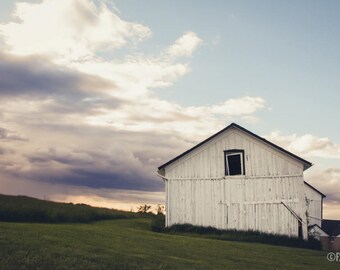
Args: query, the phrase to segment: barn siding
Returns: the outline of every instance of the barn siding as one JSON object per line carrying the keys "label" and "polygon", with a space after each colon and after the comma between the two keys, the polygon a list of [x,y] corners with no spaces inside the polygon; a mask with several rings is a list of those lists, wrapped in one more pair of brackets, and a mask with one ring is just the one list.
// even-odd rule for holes
{"label": "barn siding", "polygon": [[305,195],[309,202],[307,205],[308,216],[308,225],[312,225],[317,224],[320,228],[321,226],[322,212],[322,195],[314,190],[310,187],[307,185],[305,185]]}
{"label": "barn siding", "polygon": [[[201,226],[212,226],[223,229],[257,230],[265,232],[282,234],[293,236],[298,236],[298,223],[296,218],[279,202],[283,201],[295,211],[305,222],[303,228],[304,237],[307,237],[306,208],[304,194],[303,165],[298,161],[257,139],[239,130],[232,128],[192,151],[186,155],[165,167],[166,186],[167,206],[167,213],[166,226],[181,223],[188,223]],[[224,176],[224,151],[229,149],[243,149],[245,153],[245,162],[246,176]]]}
{"label": "barn siding", "polygon": [[212,226],[223,229],[258,230],[263,232],[284,234],[292,236],[297,236],[298,232],[298,224],[296,218],[280,203],[282,201],[289,206],[302,218],[305,212],[304,202],[304,198],[299,191],[299,183],[303,177],[276,177],[267,179],[239,178],[229,178],[209,181],[205,180],[169,180],[167,183],[167,190],[171,192],[172,199],[170,202],[168,213],[167,226],[179,223],[188,223],[200,226]]}

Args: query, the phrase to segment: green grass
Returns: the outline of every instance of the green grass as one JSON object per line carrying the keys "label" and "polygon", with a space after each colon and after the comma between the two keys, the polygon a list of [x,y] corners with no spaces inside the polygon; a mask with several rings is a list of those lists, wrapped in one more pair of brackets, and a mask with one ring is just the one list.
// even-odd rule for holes
{"label": "green grass", "polygon": [[141,215],[135,213],[104,208],[94,207],[83,204],[61,203],[36,199],[34,198],[23,196],[17,196],[1,195],[0,193],[0,221],[29,222],[46,222],[50,223],[71,222],[88,222],[109,219],[141,217]]}
{"label": "green grass", "polygon": [[[40,200],[22,196],[10,196],[0,195],[0,238],[0,269],[133,269],[262,269],[338,269],[340,263],[328,262],[326,258],[326,253],[319,251],[276,246],[265,244],[230,241],[226,239],[219,239],[225,234],[212,233],[210,228],[195,228],[189,227],[189,232],[162,233],[150,231],[150,225],[153,218],[153,225],[157,228],[162,225],[163,218],[156,216],[157,220],[148,214],[139,214],[103,208],[91,207],[87,205],[58,203]],[[199,230],[210,230],[208,234]]]}
{"label": "green grass", "polygon": [[28,223],[14,223],[0,222],[0,269],[262,269],[339,269],[340,263],[328,262],[326,258],[326,253],[319,251],[275,246],[263,244],[223,241],[192,236],[184,236],[152,232],[149,228],[151,218],[133,219],[109,220],[83,224],[50,224]]}

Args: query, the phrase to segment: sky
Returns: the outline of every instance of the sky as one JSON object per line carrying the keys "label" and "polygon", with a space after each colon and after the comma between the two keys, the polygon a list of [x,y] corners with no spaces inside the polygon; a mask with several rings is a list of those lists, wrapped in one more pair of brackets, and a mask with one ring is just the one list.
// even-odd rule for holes
{"label": "sky", "polygon": [[210,1],[64,0],[46,0],[24,1],[1,0],[0,8],[0,194],[19,194],[60,201],[82,203],[130,210],[143,203],[155,205],[164,203],[164,186],[161,179],[156,176],[157,167],[233,122],[237,123],[257,134],[312,162],[314,166],[305,172],[306,180],[327,195],[324,205],[324,218],[340,219],[340,123],[338,119],[340,94],[340,1],[326,1]]}

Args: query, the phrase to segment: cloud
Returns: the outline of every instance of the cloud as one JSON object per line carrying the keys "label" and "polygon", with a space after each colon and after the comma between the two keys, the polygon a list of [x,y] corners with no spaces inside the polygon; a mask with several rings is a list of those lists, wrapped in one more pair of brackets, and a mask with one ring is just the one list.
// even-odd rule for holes
{"label": "cloud", "polygon": [[265,102],[264,98],[259,97],[255,97],[245,96],[245,97],[237,99],[231,99],[227,100],[221,104],[211,106],[210,110],[212,114],[228,115],[232,116],[249,115],[254,113],[258,110],[264,108]]}
{"label": "cloud", "polygon": [[118,91],[112,91],[110,94],[115,97],[136,102],[141,98],[151,94],[151,90],[156,88],[158,89],[170,86],[181,77],[190,71],[188,64],[184,62],[176,62],[170,61],[160,53],[158,56],[138,55],[130,55],[121,60],[117,60],[105,61],[100,59],[79,63],[72,63],[71,67],[85,73],[103,77],[103,78],[111,80],[117,85]]}
{"label": "cloud", "polygon": [[78,125],[74,127],[68,126],[60,127],[61,123],[45,125],[39,124],[37,129],[33,129],[31,124],[26,126],[21,124],[20,128],[25,130],[30,141],[19,144],[12,141],[6,142],[7,148],[16,150],[11,152],[5,152],[0,157],[1,178],[22,179],[44,183],[70,185],[82,187],[101,188],[114,188],[130,190],[151,191],[163,191],[163,182],[155,174],[156,167],[170,155],[174,155],[175,153],[188,145],[180,139],[167,136],[158,135],[156,141],[153,133],[142,133],[121,131]]}
{"label": "cloud", "polygon": [[25,137],[15,133],[16,132],[12,132],[5,128],[0,127],[0,141],[26,141],[27,139]]}
{"label": "cloud", "polygon": [[[78,115],[77,122],[83,114],[93,115],[100,111],[102,107],[113,108],[118,108],[123,101],[113,97],[109,93],[116,90],[116,86],[113,82],[97,76],[87,74],[65,67],[51,63],[49,59],[39,56],[19,56],[1,53],[0,56],[0,111],[7,119],[11,119],[16,122],[18,121],[29,122],[42,120],[56,122],[56,119],[61,122],[71,120],[67,122],[75,121],[74,115]],[[72,114],[73,119],[69,119]]]}
{"label": "cloud", "polygon": [[[106,145],[105,149],[96,150],[78,149],[72,149],[66,145],[62,148],[56,149],[55,148],[43,149],[38,153],[27,154],[26,157],[30,164],[30,168],[25,171],[24,175],[31,179],[56,183],[84,186],[95,188],[118,188],[132,190],[159,190],[163,188],[162,182],[157,179],[152,171],[143,170],[147,162],[142,163],[140,159],[134,154],[134,146],[127,149],[116,145]],[[43,169],[47,167],[49,168],[48,173]]]}
{"label": "cloud", "polygon": [[115,14],[104,4],[96,5],[93,1],[73,0],[44,0],[40,3],[17,3],[11,16],[17,21],[14,21],[0,25],[0,30],[7,46],[7,51],[19,55],[53,55],[63,62],[76,61],[82,61],[94,57],[96,51],[120,48],[130,40],[137,42],[149,37],[152,34],[149,28],[137,23],[126,22],[120,18]]}
{"label": "cloud", "polygon": [[340,202],[340,195],[338,191],[340,190],[340,168],[334,167],[336,168],[331,168],[323,169],[319,167],[307,174],[308,181],[309,181],[319,187],[322,192],[326,195],[327,195],[327,201],[331,201],[329,202],[335,201]]}
{"label": "cloud", "polygon": [[170,57],[175,58],[183,56],[191,56],[193,53],[203,42],[194,32],[186,32],[186,33],[176,40],[176,42],[167,49],[166,52]]}
{"label": "cloud", "polygon": [[[193,145],[213,132],[205,127],[212,128],[216,125],[215,133],[219,128],[217,123],[212,114],[207,116],[205,110],[196,110],[187,112],[185,108],[177,109],[172,107],[172,103],[169,103],[169,112],[163,109],[160,103],[159,114],[154,119],[150,119],[157,108],[145,106],[139,108],[136,104],[130,105],[125,104],[111,110],[112,114],[103,125],[86,123],[86,119],[93,116],[101,119],[102,115],[91,115],[88,111],[84,111],[84,116],[80,113],[73,117],[68,113],[50,113],[50,108],[42,106],[34,107],[38,111],[26,113],[22,116],[20,110],[17,114],[6,112],[11,117],[8,125],[12,124],[12,129],[17,130],[18,134],[24,133],[30,141],[23,144],[7,142],[14,152],[0,157],[0,167],[13,178],[17,177],[21,179],[59,184],[97,188],[113,188],[146,191],[161,191],[163,187],[162,181],[155,176],[155,169],[162,163]],[[132,118],[139,114],[141,118]],[[8,106],[4,106],[3,111]]]}
{"label": "cloud", "polygon": [[42,57],[28,56],[25,57],[12,55],[2,53],[0,56],[0,96],[14,96],[23,95],[50,96],[58,94],[69,95],[67,96],[75,95],[78,99],[82,96],[84,96],[84,92],[92,93],[90,92],[104,92],[110,89],[114,89],[115,85],[107,80],[93,75],[84,74],[50,63],[49,60]]}
{"label": "cloud", "polygon": [[[217,131],[223,127],[225,122],[240,117],[248,116],[263,108],[265,104],[264,99],[255,97],[246,96],[241,98],[228,100],[221,104],[209,106],[197,106],[183,107],[177,104],[155,98],[150,98],[141,100],[137,103],[123,105],[120,109],[119,113],[114,110],[103,110],[103,114],[99,114],[87,117],[87,123],[96,126],[109,126],[120,130],[141,131],[172,134],[176,133],[185,138],[193,138],[200,139],[213,133],[211,130]],[[209,126],[210,131],[205,127]]]}
{"label": "cloud", "polygon": [[5,155],[13,153],[14,152],[10,149],[2,147],[0,147],[0,155]]}
{"label": "cloud", "polygon": [[[204,41],[194,32],[186,32],[171,45],[151,54],[145,54],[138,49],[138,43],[151,36],[151,30],[146,26],[121,19],[115,11],[103,4],[87,0],[45,0],[38,3],[20,3],[16,5],[12,21],[0,25],[0,36],[4,42],[3,52],[0,56],[0,120],[3,128],[0,132],[3,144],[0,156],[0,175],[2,190],[24,192],[30,190],[31,194],[46,193],[65,200],[85,196],[97,199],[104,196],[103,189],[108,190],[118,196],[113,190],[125,190],[125,194],[130,194],[134,191],[140,194],[160,194],[163,190],[163,183],[155,174],[157,166],[187,149],[206,137],[226,126],[227,122],[239,120],[256,121],[256,113],[265,107],[265,100],[260,97],[243,96],[225,99],[216,104],[191,106],[185,106],[160,98],[158,94],[164,87],[169,87],[190,71],[190,58]],[[113,57],[113,51],[123,47],[130,53],[120,57]],[[18,184],[8,185],[8,179]],[[77,193],[76,189],[81,189],[84,193]],[[73,193],[66,192],[69,186]],[[49,188],[56,193],[48,192]]]}
{"label": "cloud", "polygon": [[340,159],[340,145],[333,143],[329,138],[325,137],[321,138],[310,134],[306,134],[301,136],[295,134],[286,136],[281,135],[279,131],[275,131],[264,137],[271,141],[278,144],[284,148],[295,153],[309,157],[315,157],[336,159]]}

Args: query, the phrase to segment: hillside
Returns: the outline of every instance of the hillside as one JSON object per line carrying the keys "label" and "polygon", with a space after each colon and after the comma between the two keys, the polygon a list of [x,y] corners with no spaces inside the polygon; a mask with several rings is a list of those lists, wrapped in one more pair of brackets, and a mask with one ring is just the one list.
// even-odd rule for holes
{"label": "hillside", "polygon": [[109,219],[124,218],[139,217],[141,216],[135,213],[105,208],[94,207],[84,204],[61,203],[37,199],[25,196],[19,196],[1,195],[0,193],[0,221],[32,222],[46,222],[50,223],[73,222],[86,222]]}

